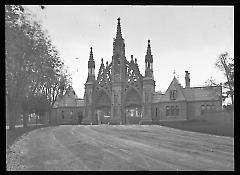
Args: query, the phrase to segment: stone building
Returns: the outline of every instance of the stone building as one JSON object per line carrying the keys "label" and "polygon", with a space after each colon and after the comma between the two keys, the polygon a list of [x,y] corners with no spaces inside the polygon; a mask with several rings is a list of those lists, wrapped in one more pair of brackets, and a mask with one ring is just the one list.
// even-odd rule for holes
{"label": "stone building", "polygon": [[[111,62],[104,64],[103,59],[101,59],[101,65],[96,78],[95,73],[95,64],[92,47],[90,49],[90,54],[88,64],[88,76],[85,84],[84,105],[83,104],[79,106],[83,112],[83,118],[82,123],[87,124],[100,124],[104,123],[113,124],[141,124],[164,120],[180,120],[193,119],[207,111],[213,111],[222,109],[221,90],[221,86],[201,87],[190,87],[190,73],[185,70],[185,87],[182,87],[175,76],[164,94],[155,91],[155,81],[153,73],[153,56],[151,50],[150,40],[148,40],[145,58],[145,75],[140,74],[137,59],[132,56],[128,62],[125,53],[125,41],[122,36],[120,21],[118,17],[116,38],[114,38],[113,45],[113,53]],[[60,117],[62,112],[57,112]],[[74,119],[70,121],[74,124]],[[60,121],[64,121],[58,117]]]}
{"label": "stone building", "polygon": [[77,97],[76,93],[75,92],[71,86],[66,90],[65,95],[61,94],[60,95],[56,101],[51,112],[51,123],[54,124],[76,124],[80,123],[83,117],[84,113],[84,100]]}

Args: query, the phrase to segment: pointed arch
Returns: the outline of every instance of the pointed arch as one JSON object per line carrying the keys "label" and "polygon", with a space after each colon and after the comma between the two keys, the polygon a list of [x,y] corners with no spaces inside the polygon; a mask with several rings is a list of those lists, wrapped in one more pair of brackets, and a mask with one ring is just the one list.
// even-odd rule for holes
{"label": "pointed arch", "polygon": [[126,83],[125,90],[126,92],[128,88],[132,86],[136,87],[140,92],[142,89],[142,80],[143,78],[141,74],[140,73],[138,66],[133,62],[128,62],[126,59]]}
{"label": "pointed arch", "polygon": [[136,87],[132,86],[128,88],[125,94],[124,98],[124,102],[126,107],[131,106],[141,106],[142,104],[142,97],[140,92]]}
{"label": "pointed arch", "polygon": [[102,89],[96,93],[96,99],[95,104],[96,108],[110,108],[111,106],[111,99],[110,94],[104,89]]}
{"label": "pointed arch", "polygon": [[104,89],[108,92],[105,92],[109,94],[111,93],[111,83],[112,85],[111,80],[112,82],[111,77],[111,70],[112,64],[106,66],[106,69],[103,64],[102,64],[100,68],[96,82],[95,91],[97,93],[102,89]]}

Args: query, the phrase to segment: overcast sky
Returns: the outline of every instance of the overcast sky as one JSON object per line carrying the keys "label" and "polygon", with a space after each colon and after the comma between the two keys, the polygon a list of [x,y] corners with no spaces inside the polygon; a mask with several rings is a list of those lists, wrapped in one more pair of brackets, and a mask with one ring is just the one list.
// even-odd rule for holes
{"label": "overcast sky", "polygon": [[141,74],[144,75],[145,61],[145,56],[147,48],[147,40],[150,39],[153,58],[154,77],[156,82],[156,91],[166,91],[173,78],[174,69],[179,79],[180,83],[185,87],[185,70],[190,71],[191,86],[202,86],[206,80],[212,76],[220,82],[225,80],[224,75],[213,66],[219,54],[223,52],[228,51],[233,58],[234,54],[233,15],[234,11],[233,7],[227,6],[159,6],[101,6],[47,6],[42,13],[38,8],[30,6],[41,20],[44,27],[48,32],[59,51],[61,57],[69,68],[69,71],[72,75],[72,85],[79,98],[83,98],[84,92],[84,84],[86,81],[88,72],[87,65],[89,57],[90,47],[93,47],[93,51],[96,68],[95,74],[97,78],[98,71],[102,58],[106,61],[111,61],[113,50],[113,39],[116,35],[117,21],[117,17],[121,18],[122,35],[125,40],[125,48],[127,60],[130,60],[130,55],[134,55],[138,62]]}

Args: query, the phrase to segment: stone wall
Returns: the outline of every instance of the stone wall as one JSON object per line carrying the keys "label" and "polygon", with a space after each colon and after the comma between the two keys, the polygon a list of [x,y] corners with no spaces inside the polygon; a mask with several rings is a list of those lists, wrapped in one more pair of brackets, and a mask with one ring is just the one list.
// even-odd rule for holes
{"label": "stone wall", "polygon": [[[79,122],[78,113],[79,111],[82,112],[82,117],[84,117],[84,108],[82,107],[60,107],[52,109],[51,118],[52,124],[78,124]],[[62,112],[63,111],[65,112]]]}
{"label": "stone wall", "polygon": [[214,123],[232,123],[233,125],[234,119],[234,114],[232,112],[222,111],[214,111],[216,112],[212,112],[206,113],[198,117],[198,120],[204,120]]}
{"label": "stone wall", "polygon": [[187,119],[190,120],[194,119],[198,119],[198,118],[201,114],[201,106],[204,105],[215,105],[216,109],[217,110],[221,110],[221,106],[220,101],[199,101],[195,102],[187,102]]}
{"label": "stone wall", "polygon": [[[153,121],[166,120],[179,120],[186,119],[187,117],[186,102],[181,102],[177,101],[179,102],[164,102],[153,104],[152,109],[152,117]],[[176,106],[176,104],[179,108],[179,115],[175,116],[170,116],[172,115],[167,116],[166,113],[166,106]],[[157,113],[156,111],[157,109]]]}

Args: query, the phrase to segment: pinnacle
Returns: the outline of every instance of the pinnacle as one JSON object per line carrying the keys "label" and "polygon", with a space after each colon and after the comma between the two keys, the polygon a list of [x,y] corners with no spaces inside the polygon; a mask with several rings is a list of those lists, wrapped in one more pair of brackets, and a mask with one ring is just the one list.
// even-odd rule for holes
{"label": "pinnacle", "polygon": [[90,47],[90,53],[89,60],[93,60],[93,56],[92,47]]}
{"label": "pinnacle", "polygon": [[151,55],[151,51],[150,40],[148,40],[147,53],[147,55]]}
{"label": "pinnacle", "polygon": [[120,18],[116,19],[118,20],[117,30],[116,39],[121,38],[122,38],[121,29]]}

